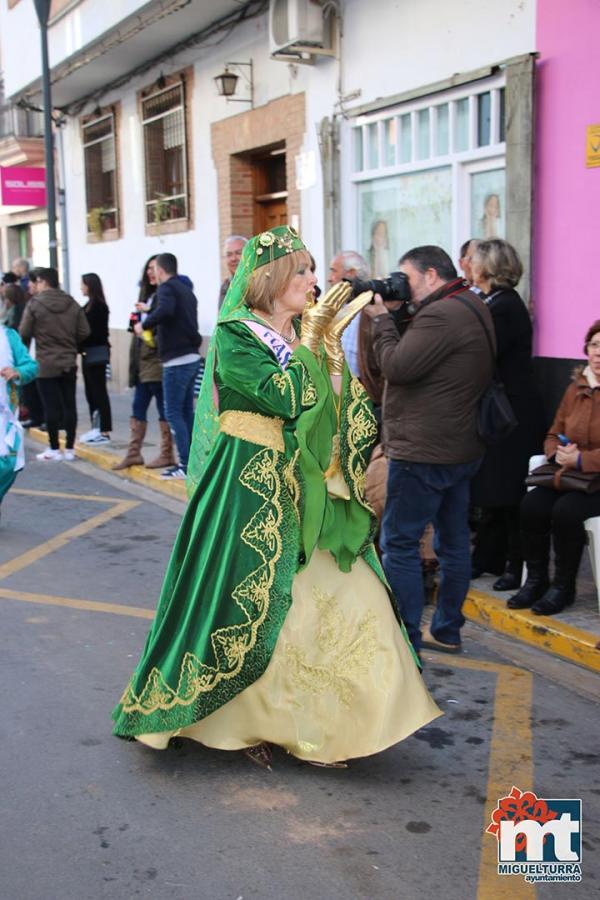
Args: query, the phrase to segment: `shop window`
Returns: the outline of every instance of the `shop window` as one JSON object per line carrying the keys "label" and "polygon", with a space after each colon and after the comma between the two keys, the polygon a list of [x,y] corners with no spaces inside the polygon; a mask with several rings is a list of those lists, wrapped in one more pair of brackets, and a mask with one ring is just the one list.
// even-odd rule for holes
{"label": "shop window", "polygon": [[145,220],[147,225],[159,225],[165,222],[173,222],[189,219],[188,180],[185,111],[185,86],[182,80],[143,97],[142,103],[142,115],[145,167]]}
{"label": "shop window", "polygon": [[407,102],[398,107],[358,118],[353,128],[352,146],[355,152],[352,175],[358,200],[357,247],[370,261],[374,275],[385,275],[396,265],[400,255],[411,247],[423,244],[439,244],[454,257],[461,243],[468,237],[505,237],[505,126],[504,75],[498,75],[478,82],[450,89],[435,96]]}
{"label": "shop window", "polygon": [[88,235],[101,239],[108,235],[117,236],[120,227],[117,185],[117,156],[116,149],[115,116],[112,110],[93,118],[84,120],[82,125],[85,177],[87,224]]}

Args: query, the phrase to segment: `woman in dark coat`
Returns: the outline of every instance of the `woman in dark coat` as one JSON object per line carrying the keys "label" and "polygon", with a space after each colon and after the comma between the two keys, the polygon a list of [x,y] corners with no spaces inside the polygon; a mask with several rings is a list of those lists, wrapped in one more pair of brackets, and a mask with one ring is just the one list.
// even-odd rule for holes
{"label": "woman in dark coat", "polygon": [[82,356],[82,366],[86,398],[89,407],[92,429],[81,436],[80,441],[89,444],[109,443],[112,426],[111,409],[106,382],[106,371],[109,359],[110,348],[109,337],[109,310],[99,276],[94,273],[82,274],[81,289],[83,295],[88,298],[84,310],[91,332],[81,348]]}
{"label": "woman in dark coat", "polygon": [[535,387],[532,364],[532,327],[527,309],[515,288],[522,275],[522,264],[516,250],[506,241],[499,239],[477,241],[472,258],[473,279],[490,309],[496,334],[498,371],[518,422],[516,430],[502,442],[489,448],[479,471],[472,482],[471,503],[482,510],[476,528],[473,552],[473,578],[487,571],[501,576],[494,584],[495,590],[509,590],[521,585],[522,557],[519,538],[519,505],[525,490],[524,480],[527,474],[529,457],[540,450],[544,433],[540,399]]}

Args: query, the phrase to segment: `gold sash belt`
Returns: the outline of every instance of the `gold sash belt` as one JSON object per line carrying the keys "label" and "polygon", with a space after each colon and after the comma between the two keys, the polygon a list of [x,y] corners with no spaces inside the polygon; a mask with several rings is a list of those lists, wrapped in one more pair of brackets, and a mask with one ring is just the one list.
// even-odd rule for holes
{"label": "gold sash belt", "polygon": [[234,410],[230,410],[222,413],[219,417],[220,431],[233,437],[239,438],[252,443],[284,452],[283,425],[283,419],[276,417],[268,417],[256,413]]}

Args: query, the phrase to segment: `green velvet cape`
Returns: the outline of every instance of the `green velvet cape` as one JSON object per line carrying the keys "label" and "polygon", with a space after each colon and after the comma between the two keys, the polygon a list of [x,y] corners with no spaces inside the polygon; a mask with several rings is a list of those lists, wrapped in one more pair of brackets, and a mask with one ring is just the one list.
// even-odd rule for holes
{"label": "green velvet cape", "polygon": [[[275,356],[242,321],[221,323],[217,328],[215,379],[219,397],[219,414],[232,410],[256,415],[244,420],[256,423],[244,439],[220,432],[182,522],[167,570],[155,619],[139,663],[114,713],[115,734],[125,737],[178,729],[206,717],[258,679],[267,667],[291,602],[292,581],[297,571],[307,563],[315,546],[331,551],[342,571],[349,571],[360,554],[385,584],[385,579],[372,543],[375,522],[364,496],[364,475],[377,430],[369,400],[359,382],[345,369],[339,414],[326,365],[302,345],[294,351],[285,370]],[[329,497],[324,474],[330,465],[333,440],[339,428],[339,459],[350,500]],[[282,421],[283,443],[277,450],[264,438],[265,418]]]}

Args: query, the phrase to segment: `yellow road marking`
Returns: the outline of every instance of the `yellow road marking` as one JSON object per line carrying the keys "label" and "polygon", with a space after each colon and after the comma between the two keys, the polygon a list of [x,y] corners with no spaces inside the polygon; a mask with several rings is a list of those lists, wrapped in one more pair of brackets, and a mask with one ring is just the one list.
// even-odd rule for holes
{"label": "yellow road marking", "polygon": [[106,613],[150,619],[154,619],[155,611],[139,607],[103,602],[60,597],[51,595],[17,591],[4,588],[0,586],[0,598],[24,602],[49,605],[89,611]]}
{"label": "yellow road marking", "polygon": [[522,790],[533,789],[533,752],[531,722],[531,711],[533,679],[531,673],[516,667],[485,661],[452,658],[449,663],[459,668],[489,671],[496,674],[496,683],[493,722],[488,767],[488,773],[477,900],[533,900],[536,895],[535,886],[527,884],[518,876],[499,876],[497,870],[497,842],[493,835],[484,833],[498,800],[509,793],[514,784]]}
{"label": "yellow road marking", "polygon": [[[491,737],[477,900],[533,900],[536,895],[535,887],[512,877],[502,877],[497,874],[497,843],[493,837],[485,833],[498,799],[510,791],[514,783],[523,790],[533,787],[533,759],[531,726],[532,674],[516,667],[485,661],[452,658],[447,663],[458,668],[488,671],[496,674],[496,684],[492,733]],[[134,508],[141,502],[66,493],[16,489],[21,494],[114,503],[112,507],[0,566],[0,580],[19,571],[113,518]],[[154,610],[131,606],[10,590],[0,586],[0,598],[61,607],[150,619],[154,618]]]}
{"label": "yellow road marking", "polygon": [[66,492],[52,491],[31,489],[15,488],[11,488],[11,494],[18,494],[30,496],[48,497],[55,498],[62,498],[72,500],[76,500],[107,503],[115,503],[120,502],[120,498],[94,495],[85,495]]}
{"label": "yellow road marking", "polygon": [[59,534],[47,541],[5,563],[0,566],[0,580],[5,578],[29,566],[66,545],[71,541],[84,535],[108,521],[130,510],[140,504],[140,501],[124,500],[115,500],[112,508],[104,511]]}

